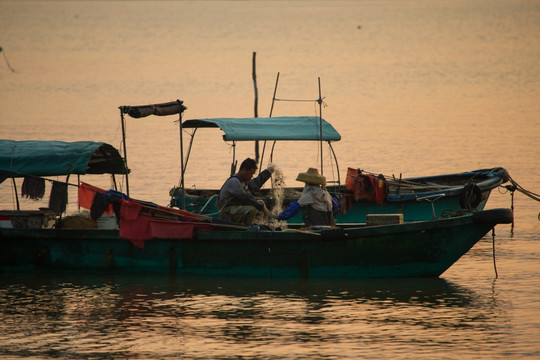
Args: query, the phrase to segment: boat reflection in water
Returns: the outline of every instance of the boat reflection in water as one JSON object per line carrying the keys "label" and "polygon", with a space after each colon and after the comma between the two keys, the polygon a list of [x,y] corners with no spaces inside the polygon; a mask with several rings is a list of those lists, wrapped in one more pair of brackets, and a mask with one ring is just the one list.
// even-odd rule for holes
{"label": "boat reflection in water", "polygon": [[[315,352],[326,353],[336,343],[363,343],[364,351],[384,340],[390,346],[408,346],[428,340],[434,347],[446,343],[450,337],[463,339],[481,336],[497,338],[498,328],[492,324],[502,324],[507,321],[494,302],[468,289],[439,278],[410,278],[397,281],[385,279],[352,281],[254,280],[223,278],[159,276],[132,276],[44,273],[34,274],[0,275],[0,296],[3,300],[0,307],[2,342],[0,353],[16,356],[60,356],[66,358],[92,357],[169,358],[176,356],[196,357],[200,350],[208,357],[230,354],[229,343],[234,342],[236,352],[240,351],[247,356],[268,355],[289,357],[293,354],[300,356]],[[280,346],[290,349],[290,354],[280,354]],[[394,329],[408,329],[400,335]],[[354,356],[354,346],[347,349]]]}

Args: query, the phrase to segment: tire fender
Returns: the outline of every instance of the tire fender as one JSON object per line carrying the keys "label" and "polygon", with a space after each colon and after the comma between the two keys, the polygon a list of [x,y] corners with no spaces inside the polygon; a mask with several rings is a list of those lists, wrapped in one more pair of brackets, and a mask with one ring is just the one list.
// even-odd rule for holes
{"label": "tire fender", "polygon": [[461,192],[460,197],[460,205],[462,209],[469,210],[476,208],[480,204],[482,200],[482,192],[480,188],[476,184],[472,182],[466,185],[465,185]]}
{"label": "tire fender", "polygon": [[473,213],[473,219],[475,223],[483,223],[504,224],[508,224],[513,223],[514,218],[512,210],[507,208],[499,208],[497,209],[491,209],[477,212]]}

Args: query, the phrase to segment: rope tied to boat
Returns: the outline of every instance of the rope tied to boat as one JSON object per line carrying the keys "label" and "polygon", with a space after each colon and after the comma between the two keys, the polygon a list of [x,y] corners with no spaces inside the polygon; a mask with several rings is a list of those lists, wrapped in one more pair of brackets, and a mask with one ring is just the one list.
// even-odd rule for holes
{"label": "rope tied to boat", "polygon": [[496,263],[495,246],[495,227],[493,227],[492,230],[492,248],[493,258],[493,262],[495,273],[495,279],[499,278],[498,277],[498,273]]}
{"label": "rope tied to boat", "polygon": [[[512,212],[514,209],[514,195],[515,191],[517,191],[532,199],[540,202],[540,194],[527,190],[520,185],[508,174],[508,178],[511,185],[499,186],[510,192],[511,196],[511,206]],[[538,220],[540,220],[540,211],[538,215]]]}
{"label": "rope tied to boat", "polygon": [[513,194],[513,192],[518,191],[532,199],[540,202],[540,194],[536,193],[533,192],[525,189],[514,180],[513,178],[508,175],[509,179],[509,180],[512,185],[507,185],[503,187]]}

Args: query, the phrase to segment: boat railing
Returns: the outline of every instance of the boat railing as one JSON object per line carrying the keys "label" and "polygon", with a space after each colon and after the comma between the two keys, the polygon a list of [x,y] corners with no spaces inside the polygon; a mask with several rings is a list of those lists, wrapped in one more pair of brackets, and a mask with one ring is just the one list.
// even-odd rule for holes
{"label": "boat railing", "polygon": [[[219,194],[215,194],[211,196],[202,207],[200,211],[198,211],[202,214],[204,214],[206,210],[215,199],[217,199],[218,195]],[[208,216],[215,215],[217,214],[206,214]]]}
{"label": "boat railing", "polygon": [[440,199],[441,198],[445,197],[445,196],[444,192],[443,194],[439,194],[429,195],[421,197],[417,197],[416,200],[417,201],[426,201],[430,202],[432,209],[432,220],[436,220],[437,218],[436,214],[435,213],[434,202]]}

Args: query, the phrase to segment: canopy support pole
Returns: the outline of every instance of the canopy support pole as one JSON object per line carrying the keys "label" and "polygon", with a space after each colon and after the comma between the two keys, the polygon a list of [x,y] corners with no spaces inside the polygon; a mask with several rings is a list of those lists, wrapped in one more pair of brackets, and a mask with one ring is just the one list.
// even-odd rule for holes
{"label": "canopy support pole", "polygon": [[332,145],[330,141],[328,141],[328,144],[331,151],[333,155],[336,166],[336,168],[338,180],[337,179],[338,186],[341,186],[340,178],[340,174],[338,160]]}
{"label": "canopy support pole", "polygon": [[[185,168],[184,161],[183,147],[183,134],[182,119],[182,115],[183,111],[179,111],[179,116],[180,148],[181,170],[181,178],[182,200],[182,209],[185,209],[185,184],[184,180]],[[182,104],[179,99],[177,102],[180,110]]]}
{"label": "canopy support pole", "polygon": [[126,193],[129,198],[129,186],[128,173],[127,169],[130,167],[128,167],[127,156],[127,151],[126,142],[124,118],[123,111],[122,107],[120,107],[121,120],[122,138],[124,157],[124,162],[126,171],[125,175],[126,185]]}
{"label": "canopy support pole", "polygon": [[236,141],[233,141],[232,148],[233,146],[233,157],[232,161],[231,166],[230,176],[233,176],[236,172],[237,163],[236,158]]}
{"label": "canopy support pole", "polygon": [[17,210],[20,210],[20,205],[18,195],[18,191],[15,179],[16,178],[12,177],[13,188],[14,188],[16,202]]}

